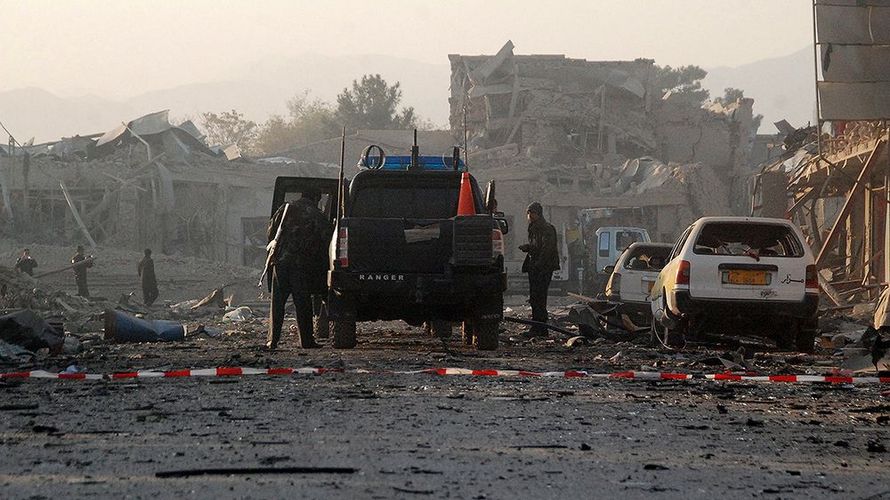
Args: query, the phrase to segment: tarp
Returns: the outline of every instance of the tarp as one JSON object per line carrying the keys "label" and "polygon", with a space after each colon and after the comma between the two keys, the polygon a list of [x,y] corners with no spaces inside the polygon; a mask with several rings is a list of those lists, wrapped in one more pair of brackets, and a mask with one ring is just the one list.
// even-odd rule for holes
{"label": "tarp", "polygon": [[51,352],[61,350],[64,340],[64,332],[58,332],[48,324],[39,316],[31,310],[23,310],[0,317],[0,339],[12,344],[24,347],[30,351],[36,351],[42,348],[49,348]]}

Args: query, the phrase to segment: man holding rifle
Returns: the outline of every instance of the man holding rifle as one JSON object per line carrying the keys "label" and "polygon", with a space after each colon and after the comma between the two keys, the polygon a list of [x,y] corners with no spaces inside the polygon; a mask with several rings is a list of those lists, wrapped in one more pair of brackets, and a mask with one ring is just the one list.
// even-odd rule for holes
{"label": "man holding rifle", "polygon": [[318,206],[321,196],[318,190],[306,189],[298,201],[283,204],[273,216],[269,226],[269,239],[267,269],[270,273],[271,299],[270,327],[266,346],[270,349],[275,349],[280,339],[286,304],[289,297],[293,296],[302,349],[320,347],[314,340],[312,294],[324,294],[326,287],[326,274],[328,267],[328,246],[332,233],[330,223]]}

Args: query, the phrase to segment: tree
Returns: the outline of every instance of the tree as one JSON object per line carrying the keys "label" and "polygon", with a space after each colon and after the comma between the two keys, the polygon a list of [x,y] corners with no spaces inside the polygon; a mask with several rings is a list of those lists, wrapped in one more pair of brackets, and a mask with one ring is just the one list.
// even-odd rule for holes
{"label": "tree", "polygon": [[[744,90],[729,87],[724,89],[724,96],[715,98],[714,102],[725,106],[736,102],[740,99],[744,98]],[[755,133],[759,128],[763,118],[763,114],[758,114],[752,117],[752,127]]]}
{"label": "tree", "polygon": [[676,68],[670,66],[660,67],[655,65],[655,87],[659,97],[668,91],[672,91],[689,96],[695,103],[704,103],[709,97],[709,92],[701,86],[701,82],[707,75],[707,71],[695,65],[683,66]]}
{"label": "tree", "polygon": [[338,119],[352,129],[398,129],[413,128],[417,122],[413,106],[396,110],[401,102],[402,94],[399,81],[391,86],[378,74],[362,76],[361,81],[354,80],[351,89],[344,88],[342,93],[337,96],[337,106],[336,115]]}
{"label": "tree", "polygon": [[722,105],[726,105],[734,103],[740,99],[744,98],[744,91],[740,89],[730,87],[724,89],[724,96],[715,98],[714,102]]}
{"label": "tree", "polygon": [[262,154],[272,154],[282,152],[297,146],[301,146],[333,137],[338,135],[340,127],[337,122],[334,111],[330,104],[317,99],[310,99],[308,90],[296,96],[287,103],[288,111],[288,116],[273,115],[260,129],[255,142],[255,149]]}
{"label": "tree", "polygon": [[257,133],[257,126],[255,122],[245,119],[242,114],[234,110],[218,114],[210,112],[202,113],[202,126],[206,134],[206,139],[209,144],[225,146],[235,144],[244,152],[252,150]]}

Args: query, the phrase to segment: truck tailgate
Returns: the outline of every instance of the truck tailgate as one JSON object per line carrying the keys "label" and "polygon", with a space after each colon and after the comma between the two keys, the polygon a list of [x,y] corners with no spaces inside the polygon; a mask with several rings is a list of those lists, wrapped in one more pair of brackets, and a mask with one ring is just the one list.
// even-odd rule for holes
{"label": "truck tailgate", "polygon": [[453,221],[449,220],[395,219],[383,218],[357,218],[348,220],[349,242],[349,269],[354,272],[383,272],[444,273],[452,254]]}

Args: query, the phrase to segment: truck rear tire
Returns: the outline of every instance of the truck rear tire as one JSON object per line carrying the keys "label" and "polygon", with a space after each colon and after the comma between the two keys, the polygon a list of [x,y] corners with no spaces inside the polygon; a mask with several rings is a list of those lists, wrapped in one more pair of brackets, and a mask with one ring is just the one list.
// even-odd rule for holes
{"label": "truck rear tire", "polygon": [[487,350],[492,351],[498,349],[498,337],[500,321],[496,320],[479,320],[473,322],[474,329],[474,339],[477,350]]}
{"label": "truck rear tire", "polygon": [[333,347],[339,349],[352,349],[357,345],[356,334],[356,323],[354,319],[349,320],[345,319],[341,319],[332,321],[333,336],[332,343]]}
{"label": "truck rear tire", "polygon": [[452,332],[452,323],[448,321],[437,320],[433,320],[428,323],[430,326],[430,331],[432,335],[437,338],[445,340],[450,339]]}

